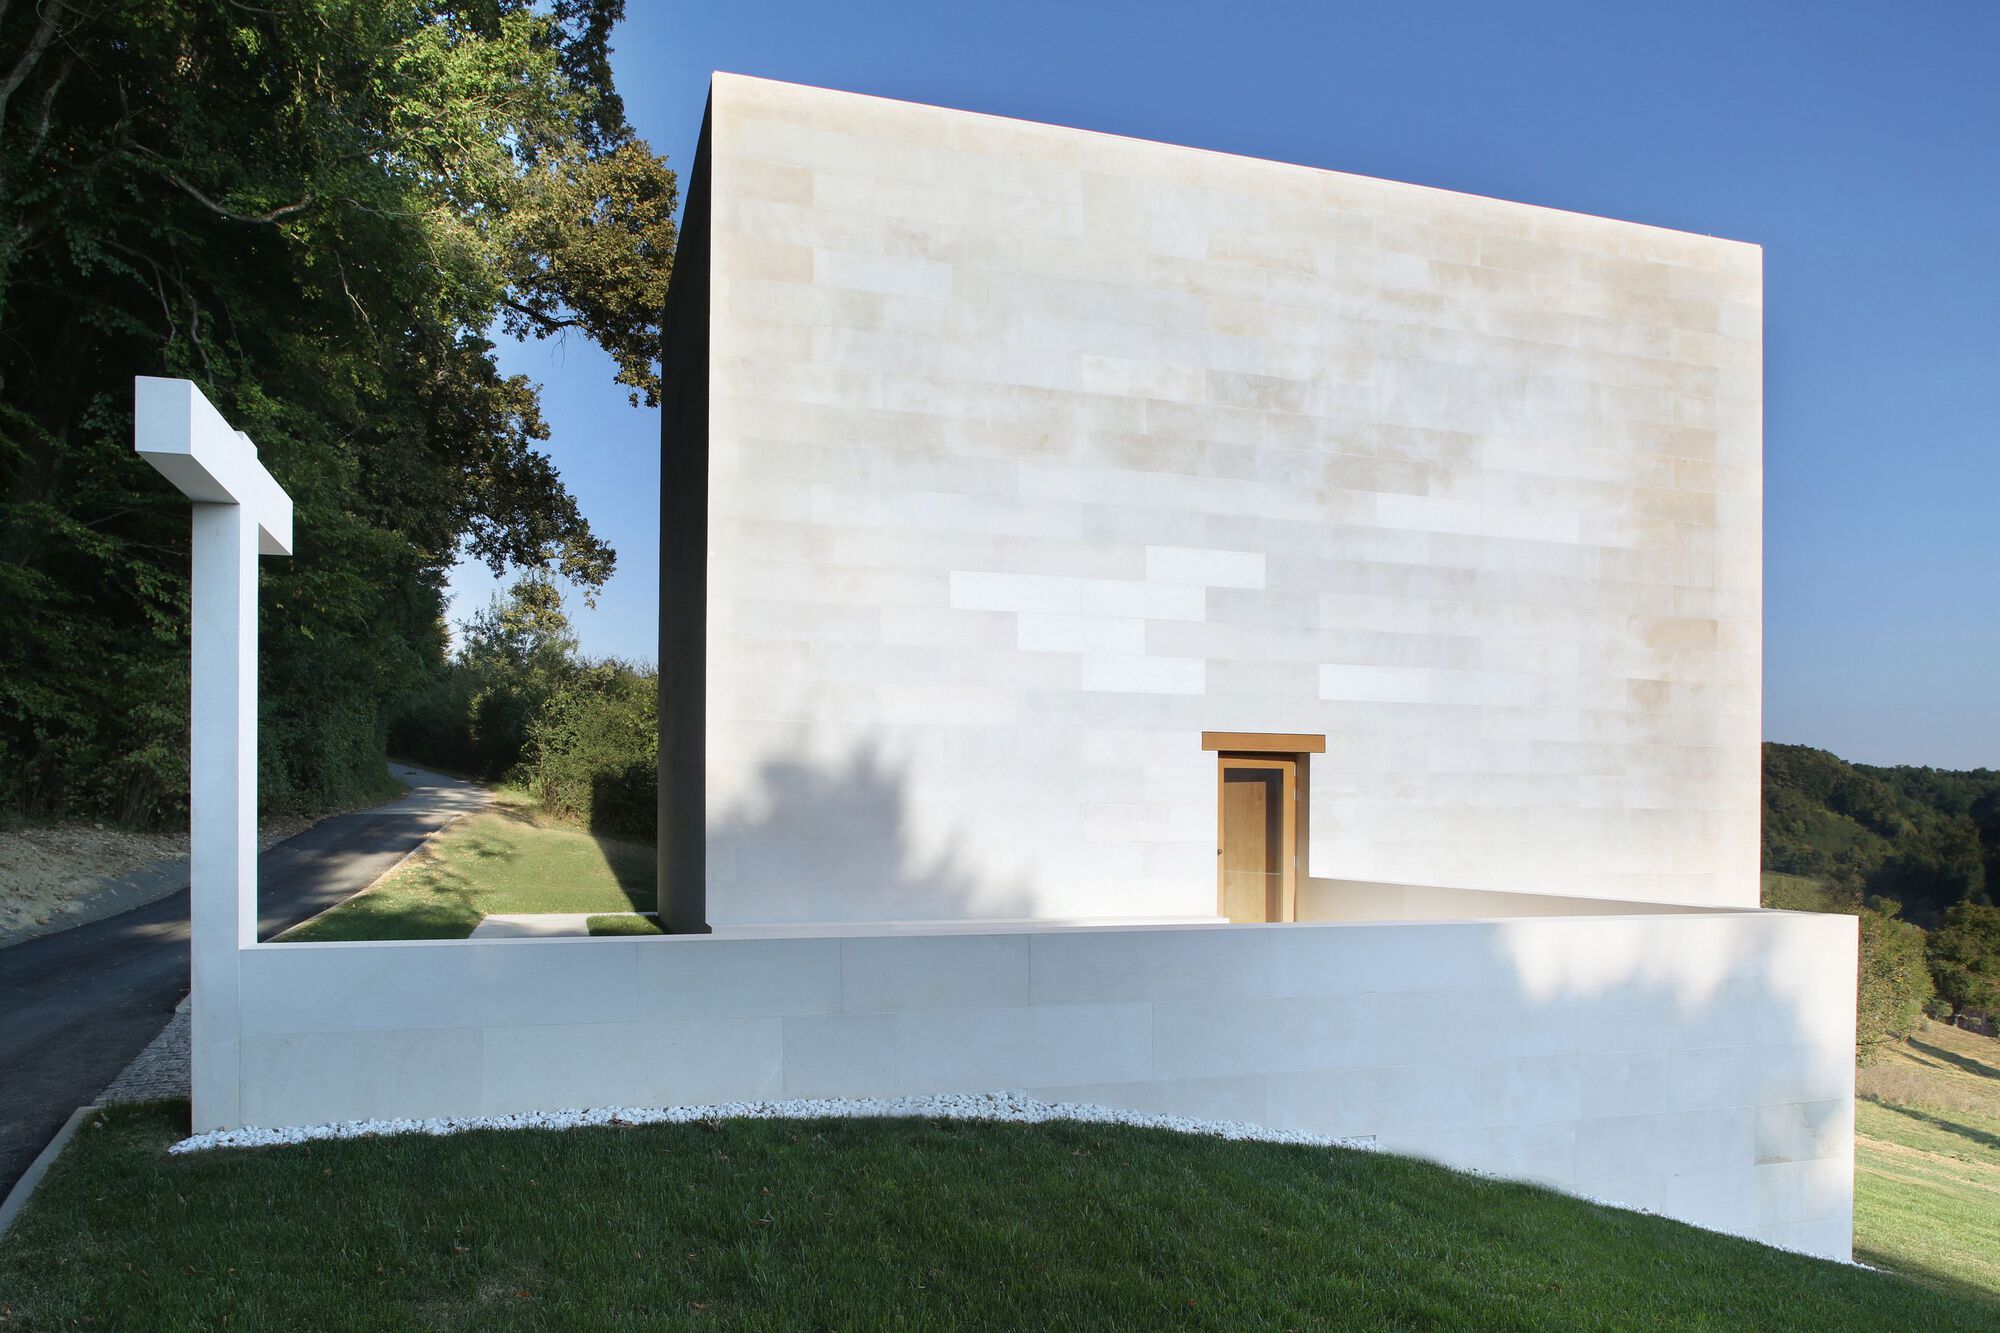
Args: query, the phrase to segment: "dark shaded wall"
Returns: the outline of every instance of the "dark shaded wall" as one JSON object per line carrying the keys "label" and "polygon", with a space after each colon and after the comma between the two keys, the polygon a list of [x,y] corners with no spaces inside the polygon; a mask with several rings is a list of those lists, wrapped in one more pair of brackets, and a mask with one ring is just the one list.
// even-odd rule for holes
{"label": "dark shaded wall", "polygon": [[659,907],[662,925],[673,933],[706,933],[704,772],[710,304],[710,112],[705,110],[664,314],[662,444],[658,867]]}

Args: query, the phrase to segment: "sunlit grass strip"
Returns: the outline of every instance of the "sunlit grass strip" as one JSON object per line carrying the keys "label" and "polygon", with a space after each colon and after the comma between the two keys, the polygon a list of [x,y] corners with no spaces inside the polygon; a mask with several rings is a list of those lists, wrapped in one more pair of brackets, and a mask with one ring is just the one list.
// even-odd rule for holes
{"label": "sunlit grass strip", "polygon": [[586,924],[590,936],[623,936],[660,935],[666,933],[654,914],[624,913],[614,913],[590,916]]}

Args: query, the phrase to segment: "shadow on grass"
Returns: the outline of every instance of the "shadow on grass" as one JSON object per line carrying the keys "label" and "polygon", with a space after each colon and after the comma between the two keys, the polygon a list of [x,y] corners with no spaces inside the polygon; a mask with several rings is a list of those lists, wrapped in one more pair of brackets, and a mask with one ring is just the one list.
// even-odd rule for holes
{"label": "shadow on grass", "polygon": [[649,913],[655,911],[657,902],[656,889],[657,865],[655,851],[651,846],[598,835],[591,835],[620,890],[624,893],[635,912]]}
{"label": "shadow on grass", "polygon": [[651,846],[593,835],[574,824],[547,818],[529,806],[501,802],[443,835],[397,872],[283,935],[287,942],[466,938],[488,913],[561,911],[646,912],[654,908],[655,855]]}
{"label": "shadow on grass", "polygon": [[[657,866],[655,847],[648,843],[593,831],[576,821],[553,817],[528,804],[496,803],[488,812],[525,828],[561,831],[590,837],[615,883],[630,904],[630,910],[643,913],[655,911]],[[481,837],[469,846],[474,856],[503,862],[521,859],[521,847],[496,837]]]}
{"label": "shadow on grass", "polygon": [[482,917],[477,891],[467,878],[433,859],[406,869],[397,890],[385,892],[372,888],[356,895],[276,937],[276,942],[357,942],[410,939],[450,939],[467,937]]}
{"label": "shadow on grass", "polygon": [[1912,1049],[1932,1059],[1978,1077],[2000,1080],[2000,1066],[1992,1065],[1927,1042],[1911,1038],[1907,1043]]}
{"label": "shadow on grass", "polygon": [[2000,1318],[2000,1294],[1940,1268],[1913,1262],[1903,1256],[1889,1254],[1858,1243],[1853,1253],[1855,1261],[1943,1294],[1992,1306]]}
{"label": "shadow on grass", "polygon": [[1878,1094],[1863,1093],[1861,1098],[1894,1114],[1901,1115],[1944,1132],[1960,1137],[1989,1150],[2000,1150],[2000,1135],[1959,1123],[1942,1115],[1921,1110],[1907,1104],[1889,1100]]}

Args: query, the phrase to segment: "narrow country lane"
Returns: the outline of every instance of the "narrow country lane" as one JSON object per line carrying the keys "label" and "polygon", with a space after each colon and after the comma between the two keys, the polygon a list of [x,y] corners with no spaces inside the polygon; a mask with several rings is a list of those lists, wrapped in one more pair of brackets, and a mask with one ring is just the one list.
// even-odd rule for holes
{"label": "narrow country lane", "polygon": [[[0,949],[0,1195],[8,1189],[74,1109],[97,1095],[163,1026],[188,986],[188,889],[122,914]],[[260,853],[259,937],[265,940],[365,888],[439,827],[491,799],[486,789],[438,774],[392,763],[391,773],[411,788],[404,796],[379,806],[329,818]]]}

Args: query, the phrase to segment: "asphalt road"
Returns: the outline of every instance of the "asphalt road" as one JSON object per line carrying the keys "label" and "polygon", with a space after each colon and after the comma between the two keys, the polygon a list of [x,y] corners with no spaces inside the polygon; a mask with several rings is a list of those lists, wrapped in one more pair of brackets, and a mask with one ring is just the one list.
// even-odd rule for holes
{"label": "asphalt road", "polygon": [[[188,988],[188,891],[184,883],[177,893],[119,915],[0,949],[0,1194],[4,1194],[75,1108],[93,1099],[157,1035]],[[266,939],[365,888],[440,826],[489,799],[483,789],[441,775],[393,764],[390,771],[411,789],[388,804],[327,819],[261,853],[259,859],[259,938]]]}

